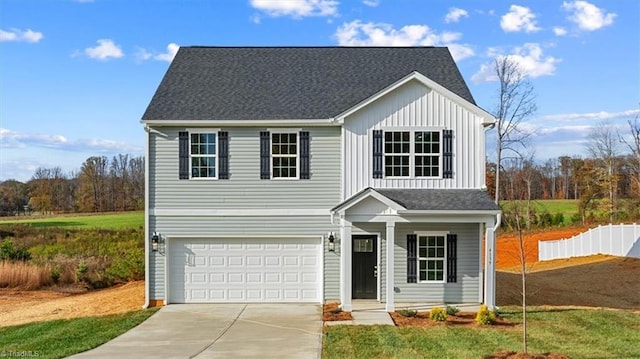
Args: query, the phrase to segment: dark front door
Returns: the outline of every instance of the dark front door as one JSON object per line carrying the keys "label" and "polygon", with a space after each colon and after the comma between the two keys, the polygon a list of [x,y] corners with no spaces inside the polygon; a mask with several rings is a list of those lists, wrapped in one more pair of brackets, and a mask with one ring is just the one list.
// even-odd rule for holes
{"label": "dark front door", "polygon": [[352,246],[352,295],[353,299],[377,299],[377,261],[376,236],[366,235],[355,235],[351,237],[353,241]]}

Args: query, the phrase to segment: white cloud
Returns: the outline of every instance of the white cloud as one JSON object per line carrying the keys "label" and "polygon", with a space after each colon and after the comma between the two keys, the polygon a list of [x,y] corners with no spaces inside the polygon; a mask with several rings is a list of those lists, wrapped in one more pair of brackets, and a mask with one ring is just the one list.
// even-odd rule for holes
{"label": "white cloud", "polygon": [[469,17],[468,12],[465,10],[460,8],[452,7],[446,15],[444,21],[447,23],[457,22],[459,21],[461,17]]}
{"label": "white cloud", "polygon": [[[514,48],[512,54],[506,55],[500,54],[498,49],[492,47],[488,51],[488,55],[493,58],[498,57],[498,58],[506,56],[515,62],[523,73],[533,78],[543,76],[549,76],[555,74],[556,64],[562,60],[549,56],[543,57],[543,51],[540,45],[536,43],[527,43],[522,46]],[[493,62],[485,64],[482,64],[480,69],[470,78],[474,82],[493,82],[498,80],[495,71]]]}
{"label": "white cloud", "polygon": [[154,58],[156,60],[171,62],[175,56],[179,49],[179,45],[175,43],[171,43],[167,45],[167,51],[164,53],[155,55]]}
{"label": "white cloud", "polygon": [[564,2],[562,6],[563,9],[571,13],[568,17],[569,20],[577,24],[580,29],[588,31],[593,31],[612,24],[617,14],[613,13],[606,13],[601,9],[594,5],[586,1],[576,1],[572,2]]}
{"label": "white cloud", "polygon": [[535,15],[529,8],[511,4],[509,12],[502,16],[500,24],[502,29],[507,32],[517,32],[524,31],[528,33],[539,31],[541,29],[536,24]]}
{"label": "white cloud", "polygon": [[433,31],[426,25],[406,25],[399,29],[395,29],[392,25],[384,23],[364,23],[359,20],[355,20],[344,24],[337,29],[334,35],[340,46],[448,46],[455,60],[458,61],[476,54],[470,46],[463,44],[459,44],[455,42],[462,37],[462,33],[450,32],[437,33]]}
{"label": "white cloud", "polygon": [[561,27],[555,27],[554,26],[553,31],[556,36],[565,36],[567,34],[567,30],[565,28]]}
{"label": "white cloud", "polygon": [[99,60],[104,61],[110,58],[120,58],[124,56],[124,54],[120,47],[116,44],[110,39],[100,39],[96,41],[98,45],[94,47],[89,47],[84,50],[84,54],[90,58]]}
{"label": "white cloud", "polygon": [[3,128],[0,128],[0,148],[30,148],[34,147],[76,152],[88,150],[103,153],[139,152],[141,152],[141,148],[123,142],[101,139],[82,139],[70,140],[62,135],[49,134],[27,133],[18,132]]}
{"label": "white cloud", "polygon": [[640,115],[640,110],[636,109],[631,109],[633,110],[629,110],[618,112],[608,112],[604,111],[587,113],[578,113],[562,114],[548,115],[543,117],[544,120],[553,121],[564,121],[562,120],[571,121],[599,121],[621,119],[630,119]]}
{"label": "white cloud", "polygon": [[35,31],[28,29],[23,31],[18,29],[4,30],[0,29],[0,42],[21,42],[36,43],[40,41],[44,37],[43,33]]}
{"label": "white cloud", "polygon": [[179,49],[179,45],[175,43],[169,43],[166,48],[166,52],[162,53],[155,53],[143,48],[138,49],[135,55],[136,59],[140,61],[145,61],[153,59],[153,60],[171,62],[175,56]]}
{"label": "white cloud", "polygon": [[[251,0],[250,5],[254,8],[272,17],[289,16],[297,19],[305,17],[321,16],[336,16],[338,13],[338,1],[330,0]],[[253,22],[257,22],[254,18]]]}
{"label": "white cloud", "polygon": [[370,7],[376,7],[380,4],[380,0],[363,0],[362,3]]}

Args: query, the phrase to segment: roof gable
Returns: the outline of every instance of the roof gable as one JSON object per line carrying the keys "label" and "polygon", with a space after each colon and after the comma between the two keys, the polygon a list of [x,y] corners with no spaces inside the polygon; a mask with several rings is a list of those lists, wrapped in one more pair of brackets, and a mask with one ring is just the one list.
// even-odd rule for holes
{"label": "roof gable", "polygon": [[476,104],[447,48],[443,47],[181,47],[171,64],[143,116],[142,121],[227,121],[305,119],[324,119],[333,118],[373,96],[415,72],[450,91],[470,104]]}

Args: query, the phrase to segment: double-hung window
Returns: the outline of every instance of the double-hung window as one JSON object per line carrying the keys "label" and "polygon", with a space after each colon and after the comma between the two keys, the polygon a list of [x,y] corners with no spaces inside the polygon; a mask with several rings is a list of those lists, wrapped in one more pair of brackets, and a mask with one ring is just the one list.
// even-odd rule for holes
{"label": "double-hung window", "polygon": [[441,131],[426,130],[412,131],[403,130],[399,131],[390,130],[384,132],[384,173],[384,177],[440,177],[442,173],[442,140]]}
{"label": "double-hung window", "polygon": [[419,282],[437,281],[440,282],[444,281],[445,277],[446,243],[446,235],[418,235],[418,276]]}
{"label": "double-hung window", "polygon": [[191,178],[208,178],[217,179],[217,150],[216,146],[217,142],[217,137],[216,133],[190,133],[190,156]]}
{"label": "double-hung window", "polygon": [[298,178],[298,133],[271,133],[271,159],[273,178],[281,178],[294,179]]}

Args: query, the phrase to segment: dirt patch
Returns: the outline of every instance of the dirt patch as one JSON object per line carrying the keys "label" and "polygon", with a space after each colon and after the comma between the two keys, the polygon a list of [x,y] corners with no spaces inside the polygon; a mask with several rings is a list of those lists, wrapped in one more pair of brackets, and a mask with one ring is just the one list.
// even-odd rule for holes
{"label": "dirt patch", "polygon": [[[538,241],[558,240],[572,237],[588,230],[589,228],[576,227],[574,228],[569,228],[547,229],[543,231],[529,232],[524,235],[524,243],[526,262],[532,264],[538,262]],[[506,269],[519,266],[520,262],[520,256],[519,239],[517,233],[506,233],[504,234],[499,234],[496,240],[496,265],[497,269]]]}
{"label": "dirt patch", "polygon": [[483,359],[570,359],[569,357],[561,354],[553,353],[534,354],[526,353],[518,353],[510,351],[503,351],[496,353],[483,357]]}
{"label": "dirt patch", "polygon": [[121,313],[141,309],[144,302],[144,281],[136,281],[102,290],[82,293],[69,293],[50,291],[23,291],[4,289],[0,289],[0,326],[9,326],[33,322],[61,319],[66,319],[91,316],[97,316]]}
{"label": "dirt patch", "polygon": [[389,314],[397,327],[429,327],[446,326],[479,327],[509,328],[515,326],[515,324],[509,322],[498,316],[496,318],[496,322],[492,325],[482,325],[475,322],[476,312],[460,312],[455,315],[448,315],[446,321],[437,322],[430,319],[428,311],[422,311],[411,317],[404,316],[396,311]]}
{"label": "dirt patch", "polygon": [[324,304],[323,309],[323,321],[347,321],[354,320],[350,312],[345,312],[340,309],[339,303],[334,302]]}
{"label": "dirt patch", "polygon": [[[636,310],[640,309],[640,266],[640,259],[620,257],[596,256],[595,260],[589,263],[577,265],[570,265],[575,259],[562,260],[563,267],[536,271],[527,275],[527,304],[538,306],[576,306],[601,307]],[[521,305],[521,274],[498,271],[496,278],[496,301],[498,305]],[[578,261],[588,261],[590,257]]]}

